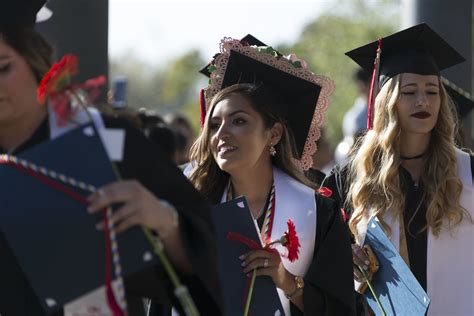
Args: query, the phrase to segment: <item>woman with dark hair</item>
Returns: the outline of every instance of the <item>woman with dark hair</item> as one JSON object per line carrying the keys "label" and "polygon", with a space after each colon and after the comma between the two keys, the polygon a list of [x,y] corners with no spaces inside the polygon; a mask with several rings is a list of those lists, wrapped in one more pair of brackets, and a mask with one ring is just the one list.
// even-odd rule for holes
{"label": "woman with dark hair", "polygon": [[[239,196],[246,198],[253,218],[259,228],[263,245],[283,235],[288,218],[293,220],[301,245],[299,259],[293,262],[275,252],[256,250],[240,256],[244,274],[257,268],[257,275],[270,276],[276,287],[286,315],[351,315],[353,311],[353,293],[352,288],[349,237],[342,221],[340,212],[331,201],[315,193],[301,171],[311,165],[311,156],[315,149],[314,142],[317,137],[327,104],[327,97],[333,91],[332,82],[327,78],[315,75],[305,68],[298,67],[302,62],[275,56],[268,52],[271,48],[258,48],[246,45],[239,41],[226,39],[221,43],[222,51],[212,64],[211,82],[206,94],[209,103],[202,132],[190,151],[194,167],[189,177],[198,190],[212,203],[224,202]],[[277,247],[281,254],[285,251]]]}
{"label": "woman with dark hair", "polygon": [[[123,142],[123,158],[115,163],[123,180],[102,187],[89,197],[89,212],[94,213],[112,204],[121,204],[120,208],[111,217],[118,233],[137,225],[143,225],[162,237],[164,247],[182,279],[196,298],[196,303],[202,314],[220,314],[220,295],[217,290],[215,243],[210,222],[208,205],[179,171],[165,156],[161,150],[125,121],[101,115],[92,109],[88,109],[89,115],[74,114],[64,127],[57,124],[54,111],[48,106],[40,106],[37,99],[37,91],[40,80],[52,65],[52,49],[48,42],[33,29],[37,12],[44,4],[45,0],[10,0],[3,6],[0,15],[0,153],[16,155],[79,126],[82,117],[92,118],[97,128],[110,128],[123,129],[125,136]],[[0,249],[0,314],[21,316],[32,315],[44,315],[41,305],[15,259],[8,251],[2,234]],[[127,293],[129,315],[143,315],[144,308],[141,296],[148,296],[165,305],[175,301],[173,291],[160,266],[153,271],[164,281],[156,286],[161,290],[153,294],[135,283],[133,291]],[[125,277],[125,288],[128,289],[129,282]]]}
{"label": "woman with dark hair", "polygon": [[[381,222],[393,244],[431,300],[427,315],[473,315],[472,296],[474,292],[474,251],[471,243],[474,237],[472,188],[473,170],[473,157],[455,147],[456,122],[453,105],[440,78],[440,71],[465,60],[437,34],[425,24],[420,24],[354,50],[346,54],[364,68],[371,69],[378,48],[382,47],[380,59],[379,77],[375,78],[380,90],[375,99],[371,128],[361,140],[348,165],[339,172],[335,172],[325,181],[335,194],[335,198],[351,212],[349,226],[356,242],[354,248],[354,263],[366,269],[368,265],[367,256],[361,249],[369,220],[375,217]],[[362,274],[354,268],[355,281],[362,281]]]}

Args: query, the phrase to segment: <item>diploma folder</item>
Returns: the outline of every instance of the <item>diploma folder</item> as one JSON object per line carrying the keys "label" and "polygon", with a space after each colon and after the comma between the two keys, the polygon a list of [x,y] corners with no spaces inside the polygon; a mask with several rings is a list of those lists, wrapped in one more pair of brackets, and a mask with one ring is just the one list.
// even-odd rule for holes
{"label": "diploma folder", "polygon": [[[370,245],[376,256],[380,264],[379,270],[376,273],[372,281],[372,286],[388,316],[393,315],[401,315],[422,316],[426,314],[430,301],[428,296],[400,255],[382,229],[379,222],[375,219],[371,219],[368,224],[367,233],[364,243]],[[364,294],[367,299],[369,305],[376,315],[383,315],[369,288],[367,288]]]}
{"label": "diploma folder", "polygon": [[[251,277],[247,278],[243,272],[242,261],[237,257],[250,251],[246,245],[227,239],[228,232],[234,232],[251,239],[261,244],[259,236],[245,198],[241,197],[225,203],[215,205],[212,210],[212,215],[216,229],[218,248],[218,260],[219,274],[224,297],[226,316],[239,316],[243,315],[246,297]],[[254,316],[265,316],[284,315],[283,308],[274,283],[270,277],[266,276],[257,276],[253,292],[249,311],[249,315]]]}
{"label": "diploma folder", "polygon": [[[48,315],[61,310],[63,305],[102,286],[105,282],[104,243],[103,231],[96,230],[95,224],[103,219],[102,213],[98,215],[87,214],[87,206],[80,203],[70,197],[11,166],[1,164],[0,169],[0,228],[13,258],[20,267],[44,311]],[[117,177],[111,164],[96,129],[89,124],[77,128],[58,138],[43,143],[17,155],[18,157],[97,187],[116,181]],[[134,227],[117,236],[122,271],[127,291],[127,280],[136,285],[137,279],[146,280],[140,287],[152,289],[159,281],[153,272],[158,259],[140,227]],[[90,193],[74,187],[65,185],[78,194],[87,197]],[[8,289],[1,289],[0,293],[8,293]],[[115,278],[113,265],[111,267],[112,277]],[[144,271],[148,271],[147,277],[143,278]]]}

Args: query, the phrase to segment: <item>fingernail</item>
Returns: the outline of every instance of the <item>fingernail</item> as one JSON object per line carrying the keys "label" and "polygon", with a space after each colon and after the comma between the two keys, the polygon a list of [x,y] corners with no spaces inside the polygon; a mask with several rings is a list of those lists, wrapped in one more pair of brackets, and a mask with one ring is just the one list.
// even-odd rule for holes
{"label": "fingernail", "polygon": [[249,273],[245,275],[247,276],[245,277],[250,278],[250,274]]}
{"label": "fingernail", "polygon": [[245,259],[245,255],[240,255],[238,258],[241,260]]}
{"label": "fingernail", "polygon": [[366,265],[369,265],[370,263],[369,259],[368,261],[367,259],[365,262]]}
{"label": "fingernail", "polygon": [[245,261],[244,260],[241,264],[242,267],[245,267],[246,265]]}

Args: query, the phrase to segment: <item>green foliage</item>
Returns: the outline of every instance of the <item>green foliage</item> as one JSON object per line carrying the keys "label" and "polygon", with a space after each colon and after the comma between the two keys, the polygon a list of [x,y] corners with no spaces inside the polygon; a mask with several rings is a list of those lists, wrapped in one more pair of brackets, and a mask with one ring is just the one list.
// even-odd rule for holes
{"label": "green foliage", "polygon": [[130,55],[123,56],[118,60],[113,60],[110,67],[111,77],[122,74],[127,76],[129,83],[127,100],[130,106],[135,108],[144,107],[161,111],[166,110],[180,110],[190,97],[194,95],[195,87],[199,74],[193,69],[197,69],[205,63],[197,50],[191,50],[171,61],[162,69],[157,67],[153,67]]}
{"label": "green foliage", "polygon": [[196,71],[201,68],[205,63],[201,57],[199,51],[195,50],[191,50],[175,60],[165,69],[162,75],[165,79],[161,88],[163,100],[165,103],[174,108],[179,107],[189,101],[189,99],[195,97],[195,87],[198,76],[202,76]]}
{"label": "green foliage", "polygon": [[110,77],[112,78],[117,75],[125,75],[128,77],[127,98],[129,106],[134,108],[147,107],[153,108],[161,103],[161,93],[156,87],[161,86],[161,78],[158,69],[154,69],[142,61],[130,54],[121,57],[117,60],[112,60],[110,64]]}
{"label": "green foliage", "polygon": [[[333,7],[328,7],[326,12],[307,25],[294,45],[282,45],[276,48],[284,54],[294,52],[309,63],[310,68],[318,74],[326,75],[333,79],[337,87],[331,98],[331,104],[326,117],[327,134],[331,143],[335,145],[342,137],[341,124],[344,114],[353,103],[357,94],[352,75],[357,65],[344,55],[345,52],[391,32],[395,31],[398,25],[398,17],[399,1],[394,0],[365,1],[361,0],[342,0],[331,2]],[[168,63],[163,69],[150,67],[130,55],[124,56],[119,61],[111,61],[111,75],[124,74],[129,77],[128,102],[134,108],[145,107],[162,112],[183,112],[199,131],[199,103],[197,86],[204,87],[206,83],[198,71],[205,63],[198,50],[192,49]]]}
{"label": "green foliage", "polygon": [[362,1],[355,1],[349,2],[341,1],[336,7],[330,10],[305,27],[299,39],[295,45],[281,48],[286,52],[291,51],[296,53],[301,58],[305,59],[315,73],[329,76],[335,83],[336,89],[330,99],[330,106],[326,115],[326,122],[327,136],[333,146],[342,139],[341,123],[345,113],[352,105],[357,95],[356,87],[352,78],[354,71],[358,68],[357,64],[344,55],[345,52],[395,31],[398,20],[395,13],[396,5],[393,1],[384,1],[371,6]]}

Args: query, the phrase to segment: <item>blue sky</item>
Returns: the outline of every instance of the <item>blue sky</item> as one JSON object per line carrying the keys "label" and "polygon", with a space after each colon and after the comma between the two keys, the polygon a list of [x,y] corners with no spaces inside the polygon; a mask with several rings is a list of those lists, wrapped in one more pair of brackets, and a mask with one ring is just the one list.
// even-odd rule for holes
{"label": "blue sky", "polygon": [[112,58],[120,57],[128,53],[133,54],[151,64],[160,65],[192,48],[198,48],[202,53],[204,58],[211,58],[213,54],[217,52],[220,39],[225,36],[239,38],[249,33],[270,44],[289,43],[296,40],[304,25],[315,18],[334,1],[328,0],[302,0],[296,1],[284,0],[247,0],[193,1],[177,0],[173,1],[165,0],[109,0],[109,51]]}

